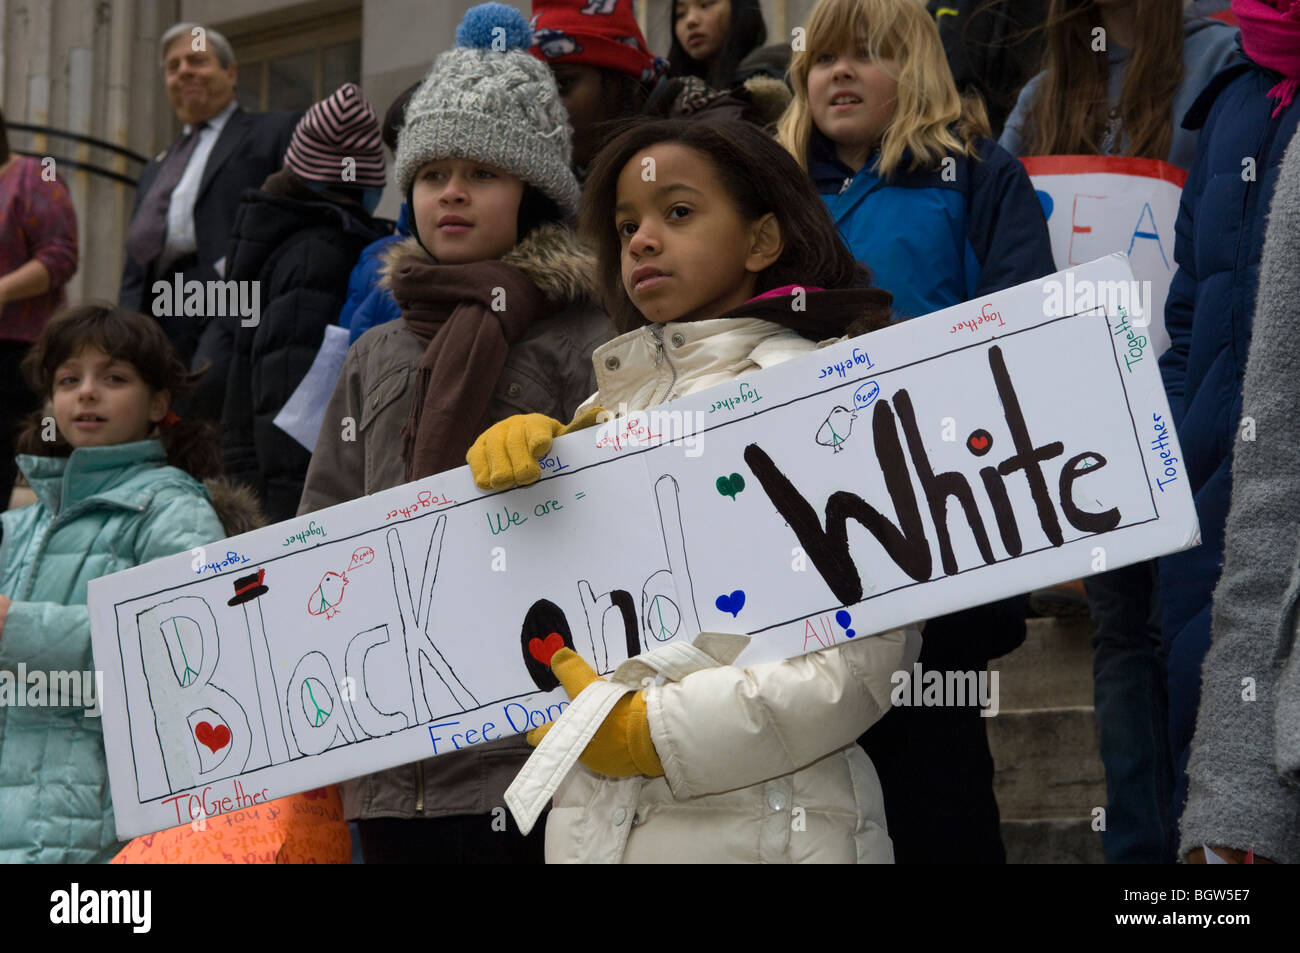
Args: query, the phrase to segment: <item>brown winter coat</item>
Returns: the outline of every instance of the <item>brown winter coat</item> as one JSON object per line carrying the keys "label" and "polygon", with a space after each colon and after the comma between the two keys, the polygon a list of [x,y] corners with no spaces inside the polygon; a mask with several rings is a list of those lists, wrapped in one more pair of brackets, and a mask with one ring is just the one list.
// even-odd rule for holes
{"label": "brown winter coat", "polygon": [[[553,316],[537,321],[512,348],[479,431],[510,415],[535,412],[568,422],[579,404],[596,389],[591,355],[595,348],[614,336],[614,327],[595,304],[594,258],[566,226],[541,225],[500,259],[518,268],[556,305]],[[410,409],[414,374],[426,349],[402,319],[369,329],[350,349],[325,416],[298,511],[300,515],[406,483],[400,436]],[[504,804],[504,791],[531,751],[520,735],[344,782],[340,787],[347,819],[390,817],[406,818],[485,814]],[[385,251],[381,282],[386,285],[396,264],[409,255],[433,262],[415,239],[407,239]]]}

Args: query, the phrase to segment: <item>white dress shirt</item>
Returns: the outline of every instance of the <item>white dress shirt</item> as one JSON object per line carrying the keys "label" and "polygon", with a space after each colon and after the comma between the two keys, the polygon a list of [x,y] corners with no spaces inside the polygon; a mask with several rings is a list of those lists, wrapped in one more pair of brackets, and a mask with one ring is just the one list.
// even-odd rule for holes
{"label": "white dress shirt", "polygon": [[[180,180],[172,193],[168,210],[167,232],[162,258],[164,267],[182,256],[194,253],[198,248],[194,220],[194,207],[207,161],[226,123],[239,105],[233,97],[227,107],[209,121],[199,133],[197,142]],[[193,127],[187,124],[182,131],[188,136]]]}

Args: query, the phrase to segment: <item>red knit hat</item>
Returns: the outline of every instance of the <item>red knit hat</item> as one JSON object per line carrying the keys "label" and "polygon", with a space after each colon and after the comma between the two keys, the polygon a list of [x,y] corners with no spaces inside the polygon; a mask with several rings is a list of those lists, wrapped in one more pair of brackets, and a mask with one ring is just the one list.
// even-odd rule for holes
{"label": "red knit hat", "polygon": [[625,73],[651,84],[665,72],[666,62],[650,52],[632,11],[632,0],[533,0],[533,18],[530,24],[534,32],[531,54],[547,63],[573,63]]}
{"label": "red knit hat", "polygon": [[[304,179],[334,185],[355,183],[356,187],[382,189],[385,183],[385,164],[378,121],[372,109],[354,84],[346,83],[328,97],[309,108],[295,128],[285,155],[284,165]],[[354,160],[350,169],[344,159]]]}

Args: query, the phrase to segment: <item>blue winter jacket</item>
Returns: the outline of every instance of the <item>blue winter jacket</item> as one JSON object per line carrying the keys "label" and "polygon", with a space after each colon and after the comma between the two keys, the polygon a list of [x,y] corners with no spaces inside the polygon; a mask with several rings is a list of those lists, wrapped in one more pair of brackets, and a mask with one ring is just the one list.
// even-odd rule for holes
{"label": "blue winter jacket", "polygon": [[378,239],[364,248],[357,264],[350,274],[346,301],[340,313],[338,323],[349,330],[349,343],[354,343],[367,329],[401,317],[401,312],[389,289],[379,286],[380,270],[383,250],[409,236],[408,206],[402,203],[394,234]]}
{"label": "blue winter jacket", "polygon": [[1175,808],[1180,814],[1186,793],[1185,769],[1198,706],[1201,664],[1210,642],[1211,601],[1223,559],[1223,536],[1230,499],[1232,452],[1241,416],[1242,390],[1268,209],[1284,153],[1300,118],[1300,96],[1276,118],[1270,115],[1279,103],[1265,95],[1282,77],[1240,55],[1212,80],[1188,113],[1183,125],[1200,131],[1198,155],[1183,191],[1175,229],[1175,271],[1166,305],[1165,324],[1172,343],[1159,362],[1183,457],[1177,473],[1194,495],[1203,545],[1159,559],[1164,641],[1168,657],[1171,747],[1179,772]]}
{"label": "blue winter jacket", "polygon": [[[204,487],[183,471],[166,465],[165,451],[157,440],[110,446],[76,449],[67,458],[18,456],[18,464],[39,499],[37,504],[0,514],[0,592],[12,599],[0,636],[0,863],[25,862],[79,863],[108,861],[121,846],[116,838],[100,717],[87,716],[85,705],[96,665],[92,659],[86,584],[91,580],[226,537]],[[50,691],[36,697],[34,675],[51,689],[57,681],[64,687],[55,706]],[[19,673],[27,678],[23,688],[16,683]]]}
{"label": "blue winter jacket", "polygon": [[1043,210],[1023,165],[989,138],[977,140],[978,161],[963,155],[953,156],[948,169],[906,171],[907,156],[894,180],[886,183],[872,169],[875,155],[856,174],[836,158],[833,143],[814,129],[809,159],[809,171],[853,257],[871,267],[875,285],[893,292],[895,312],[902,318],[916,317],[1050,274],[1056,270]]}

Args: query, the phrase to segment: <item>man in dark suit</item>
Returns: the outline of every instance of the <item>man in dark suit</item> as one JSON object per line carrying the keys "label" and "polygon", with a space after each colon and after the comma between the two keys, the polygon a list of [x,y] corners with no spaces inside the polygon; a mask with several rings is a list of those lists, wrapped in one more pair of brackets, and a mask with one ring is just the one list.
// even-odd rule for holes
{"label": "man in dark suit", "polygon": [[126,236],[127,254],[118,304],[146,314],[156,314],[182,359],[193,366],[212,365],[200,389],[181,410],[184,415],[219,420],[230,350],[221,343],[222,324],[211,315],[174,315],[174,308],[154,308],[154,282],[164,279],[171,286],[177,273],[183,280],[215,281],[221,279],[230,233],[244,190],[259,188],[268,175],[279,170],[293,130],[301,114],[288,112],[256,114],[241,110],[235,98],[237,68],[230,45],[221,34],[192,23],[179,23],[165,32],[161,41],[164,80],[171,106],[184,127],[182,137],[143,168],[137,187],[136,202]]}

